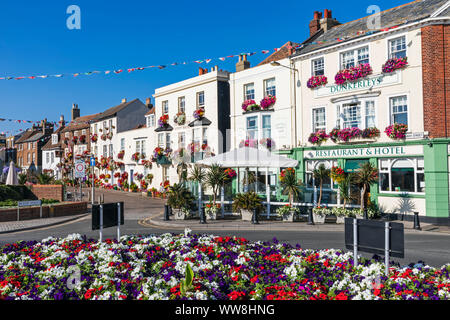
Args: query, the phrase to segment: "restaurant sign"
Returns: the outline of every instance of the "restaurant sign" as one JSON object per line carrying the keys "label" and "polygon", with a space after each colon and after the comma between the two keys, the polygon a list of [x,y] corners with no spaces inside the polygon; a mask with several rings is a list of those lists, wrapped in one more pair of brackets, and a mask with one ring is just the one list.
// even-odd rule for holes
{"label": "restaurant sign", "polygon": [[423,155],[423,145],[413,145],[411,146],[393,146],[379,147],[359,148],[337,149],[329,149],[315,150],[305,151],[304,156],[305,159],[324,159],[347,158],[360,158],[383,157],[409,156],[412,155]]}
{"label": "restaurant sign", "polygon": [[314,90],[314,97],[320,97],[351,92],[353,91],[364,90],[396,84],[401,82],[401,72],[397,71],[390,74],[381,74],[367,77],[358,81],[354,81],[339,85],[331,85],[319,87]]}

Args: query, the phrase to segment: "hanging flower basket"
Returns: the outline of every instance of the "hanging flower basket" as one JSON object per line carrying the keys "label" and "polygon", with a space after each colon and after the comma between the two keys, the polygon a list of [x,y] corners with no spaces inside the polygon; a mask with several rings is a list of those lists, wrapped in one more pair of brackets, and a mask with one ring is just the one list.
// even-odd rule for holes
{"label": "hanging flower basket", "polygon": [[161,116],[158,121],[158,125],[161,129],[162,128],[168,125],[169,116],[166,114],[162,116]]}
{"label": "hanging flower basket", "polygon": [[258,140],[254,139],[245,139],[247,140],[242,140],[239,145],[240,148],[244,147],[248,147],[257,148],[258,146]]}
{"label": "hanging flower basket", "polygon": [[102,134],[101,137],[102,140],[105,141],[107,140],[107,135],[106,134]]}
{"label": "hanging flower basket", "polygon": [[193,116],[195,120],[199,120],[204,117],[205,112],[204,108],[199,108],[197,109],[193,112]]}
{"label": "hanging flower basket", "polygon": [[405,139],[406,135],[406,133],[408,130],[408,126],[405,124],[396,123],[387,127],[386,126],[385,132],[388,137],[392,139]]}
{"label": "hanging flower basket", "polygon": [[179,125],[184,125],[186,121],[186,116],[184,112],[179,112],[175,115],[174,120],[174,122]]}
{"label": "hanging flower basket", "polygon": [[137,152],[133,154],[131,158],[132,160],[138,162],[141,158],[141,156],[139,152]]}
{"label": "hanging flower basket", "polygon": [[86,140],[86,135],[81,135],[78,140],[79,140],[79,143],[84,144],[85,144]]}
{"label": "hanging flower basket", "polygon": [[339,167],[334,166],[331,168],[330,177],[337,183],[341,183],[345,177],[345,173],[343,169]]}
{"label": "hanging flower basket", "polygon": [[107,135],[107,137],[110,141],[112,139],[113,135],[112,131],[111,133],[110,131]]}
{"label": "hanging flower basket", "polygon": [[97,134],[93,134],[91,137],[91,141],[95,143],[96,141],[97,143],[98,138]]}
{"label": "hanging flower basket", "polygon": [[372,73],[372,69],[369,63],[366,64],[362,64],[356,67],[352,67],[347,69],[341,70],[336,74],[335,78],[335,82],[337,85],[341,85],[347,82],[348,81],[353,81],[357,80],[361,78],[364,78]]}
{"label": "hanging flower basket", "polygon": [[385,73],[391,73],[395,71],[396,70],[404,68],[408,66],[407,57],[403,57],[405,58],[392,58],[386,61],[386,62],[382,67],[382,72]]}
{"label": "hanging flower basket", "polygon": [[320,76],[312,76],[307,82],[307,87],[311,89],[313,89],[317,87],[326,85],[328,82],[327,77],[323,75],[318,75]]}
{"label": "hanging flower basket", "polygon": [[78,137],[77,136],[73,136],[72,141],[75,145],[76,144],[78,140]]}
{"label": "hanging flower basket", "polygon": [[322,142],[326,141],[329,137],[325,131],[323,130],[318,130],[317,132],[313,133],[312,132],[310,136],[308,139],[309,142],[316,145],[320,145]]}
{"label": "hanging flower basket", "polygon": [[236,177],[236,172],[235,170],[231,168],[228,168],[224,170],[224,173],[227,175],[228,179],[232,179]]}
{"label": "hanging flower basket", "polygon": [[125,152],[126,151],[123,150],[119,151],[119,152],[117,156],[118,156],[118,159],[123,159],[125,154]]}
{"label": "hanging flower basket", "polygon": [[276,97],[271,95],[269,95],[265,97],[260,101],[260,107],[263,111],[264,110],[271,108],[274,105],[276,101]]}

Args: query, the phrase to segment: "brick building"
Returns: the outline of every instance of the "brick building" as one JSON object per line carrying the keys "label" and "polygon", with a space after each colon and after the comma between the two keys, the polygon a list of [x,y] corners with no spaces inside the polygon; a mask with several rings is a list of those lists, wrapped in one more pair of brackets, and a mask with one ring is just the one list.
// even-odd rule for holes
{"label": "brick building", "polygon": [[45,118],[39,125],[34,125],[25,132],[15,143],[15,147],[17,150],[17,164],[20,169],[27,171],[33,171],[40,173],[42,169],[42,148],[50,138],[54,130],[54,124],[47,122]]}

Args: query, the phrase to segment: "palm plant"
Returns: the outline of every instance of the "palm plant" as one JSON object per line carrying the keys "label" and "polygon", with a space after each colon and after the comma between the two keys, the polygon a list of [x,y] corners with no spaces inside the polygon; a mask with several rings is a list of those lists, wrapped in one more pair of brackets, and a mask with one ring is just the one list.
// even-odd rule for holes
{"label": "palm plant", "polygon": [[199,165],[194,165],[192,169],[190,171],[190,175],[188,179],[189,180],[195,182],[197,182],[198,186],[198,207],[199,211],[201,209],[202,189],[202,182],[204,181],[205,177],[205,172],[202,167],[198,166]]}
{"label": "palm plant", "polygon": [[371,185],[375,184],[378,180],[378,169],[369,162],[364,162],[360,167],[354,177],[353,181],[360,187],[361,191],[361,210],[365,211],[366,205],[366,196],[367,192],[370,188]]}
{"label": "palm plant", "polygon": [[247,187],[247,191],[249,188],[249,186],[257,181],[256,176],[254,172],[250,172],[248,168],[246,168],[244,177],[242,181],[243,185]]}
{"label": "palm plant", "polygon": [[285,173],[284,178],[280,180],[280,184],[283,190],[284,195],[288,194],[289,196],[289,204],[292,208],[292,203],[295,197],[296,198],[298,199],[302,191],[301,189],[303,185],[302,181],[299,179],[297,179],[296,175],[294,170],[285,170],[286,175]]}
{"label": "palm plant", "polygon": [[241,194],[237,194],[235,198],[233,200],[232,208],[234,212],[235,212],[242,210],[246,210],[251,211],[256,208],[259,212],[261,210],[263,206],[262,204],[262,200],[258,195],[256,192],[251,191]]}
{"label": "palm plant", "polygon": [[340,199],[343,200],[343,208],[345,208],[347,203],[348,202],[349,202],[354,198],[351,196],[350,189],[351,183],[354,178],[352,173],[349,173],[344,176],[344,178],[340,181],[339,186],[339,191]]}
{"label": "palm plant", "polygon": [[205,176],[205,184],[212,189],[213,195],[213,203],[215,206],[216,202],[217,196],[219,192],[219,189],[224,185],[227,178],[227,176],[224,171],[223,168],[218,165],[214,164],[208,169],[208,170]]}
{"label": "palm plant", "polygon": [[190,191],[185,187],[181,184],[177,184],[175,183],[174,185],[169,187],[169,193],[167,203],[170,206],[175,209],[182,209],[189,210],[192,206],[194,199],[194,198]]}
{"label": "palm plant", "polygon": [[326,178],[330,176],[330,169],[327,169],[323,163],[321,164],[320,164],[318,168],[313,171],[313,175],[316,180],[319,180],[319,197],[317,206],[320,207],[322,197],[323,189],[323,182]]}
{"label": "palm plant", "polygon": [[177,173],[179,178],[179,182],[180,184],[184,183],[187,179],[187,170],[188,166],[187,163],[183,162],[180,162],[177,166]]}
{"label": "palm plant", "polygon": [[26,181],[27,183],[27,178],[28,178],[26,173],[22,173],[18,175],[18,181],[19,185],[25,185]]}
{"label": "palm plant", "polygon": [[54,177],[51,176],[45,173],[43,173],[38,175],[37,174],[37,179],[39,184],[42,185],[47,185],[51,184],[54,180]]}

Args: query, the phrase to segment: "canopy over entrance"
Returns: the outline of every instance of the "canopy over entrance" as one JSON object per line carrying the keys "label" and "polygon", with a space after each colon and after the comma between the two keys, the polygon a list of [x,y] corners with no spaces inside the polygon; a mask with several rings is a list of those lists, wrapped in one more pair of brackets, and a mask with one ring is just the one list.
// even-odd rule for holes
{"label": "canopy over entrance", "polygon": [[251,167],[274,168],[282,168],[295,167],[298,165],[298,161],[284,156],[274,154],[266,150],[248,147],[242,147],[244,148],[235,149],[225,153],[220,154],[216,156],[197,161],[196,164],[205,165],[209,166],[215,164],[216,164],[222,167]]}

